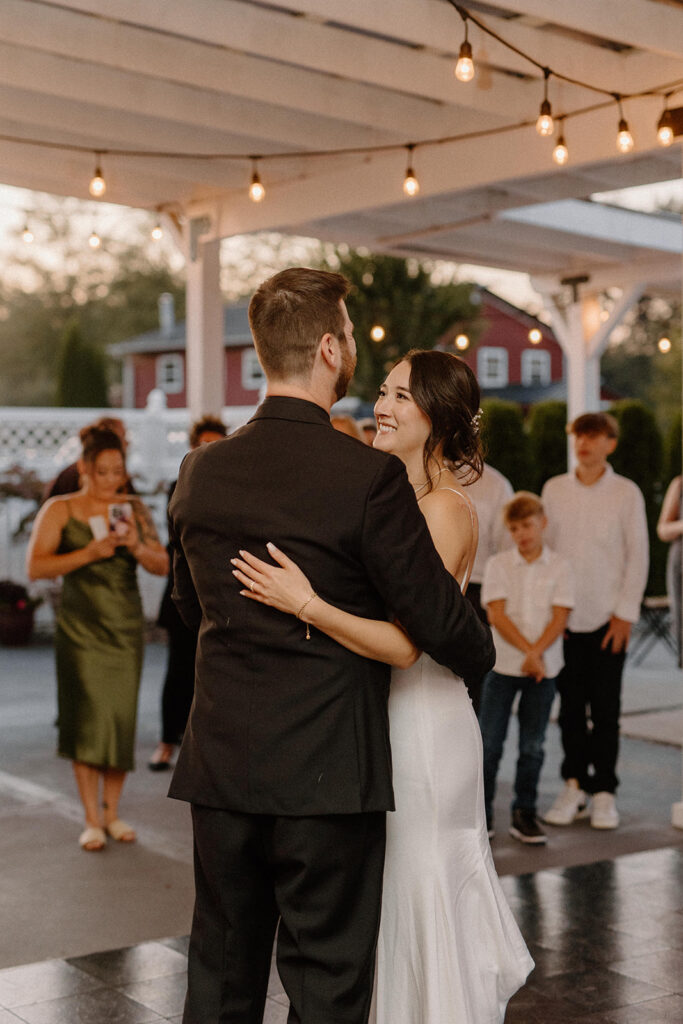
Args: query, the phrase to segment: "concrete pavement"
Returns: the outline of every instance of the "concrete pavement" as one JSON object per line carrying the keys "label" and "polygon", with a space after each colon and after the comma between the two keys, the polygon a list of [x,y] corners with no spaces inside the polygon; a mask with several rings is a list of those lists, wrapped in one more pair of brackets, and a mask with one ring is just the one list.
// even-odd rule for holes
{"label": "concrete pavement", "polygon": [[[73,957],[188,933],[192,906],[191,834],[188,807],[165,798],[169,775],[149,773],[145,764],[158,739],[158,706],[166,649],[159,643],[148,644],[141,691],[138,739],[138,770],[130,775],[121,805],[122,815],[138,828],[139,842],[130,847],[110,842],[103,854],[85,855],[76,844],[82,820],[69,763],[55,756],[55,688],[52,646],[45,642],[24,649],[0,648],[0,919],[0,968],[58,957]],[[507,836],[508,808],[515,757],[515,725],[511,730],[501,771],[496,811],[498,834],[492,846],[500,874],[519,875],[548,868],[609,860],[624,854],[664,847],[683,848],[683,832],[669,825],[671,804],[681,799],[681,749],[672,743],[672,721],[681,708],[682,677],[665,648],[656,648],[640,668],[626,670],[619,805],[623,824],[615,833],[598,833],[585,822],[566,829],[548,829],[549,845],[531,850]],[[557,726],[549,728],[546,763],[541,782],[540,808],[548,807],[557,791],[560,750]]]}

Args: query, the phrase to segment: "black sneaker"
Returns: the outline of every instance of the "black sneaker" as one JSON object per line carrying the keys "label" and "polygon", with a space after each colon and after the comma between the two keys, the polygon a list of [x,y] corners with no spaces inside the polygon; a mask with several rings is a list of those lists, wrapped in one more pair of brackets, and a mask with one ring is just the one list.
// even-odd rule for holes
{"label": "black sneaker", "polygon": [[523,843],[528,844],[544,844],[548,841],[544,832],[540,826],[534,812],[528,810],[518,809],[512,811],[512,822],[508,833]]}

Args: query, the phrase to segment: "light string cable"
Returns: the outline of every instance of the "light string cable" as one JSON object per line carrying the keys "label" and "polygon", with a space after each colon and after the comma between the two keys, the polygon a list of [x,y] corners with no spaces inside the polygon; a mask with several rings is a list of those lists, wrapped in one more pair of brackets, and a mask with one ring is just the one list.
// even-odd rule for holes
{"label": "light string cable", "polygon": [[[295,160],[333,158],[341,156],[369,156],[386,153],[415,153],[421,149],[498,136],[538,125],[538,117],[521,119],[507,124],[443,136],[427,138],[416,141],[310,150],[275,152],[264,154],[226,152],[195,152],[160,150],[148,150],[59,142],[0,133],[0,141],[57,151],[87,154],[95,157],[99,170],[99,161],[109,157],[164,160],[191,160],[201,162],[221,161],[246,164],[252,171],[249,184],[253,185],[256,160],[261,169],[269,163]],[[619,93],[563,73],[555,68],[551,68],[508,40],[455,0],[447,0],[467,26],[468,20],[483,32],[542,72],[544,87],[544,102],[547,98],[547,84],[553,78],[583,88],[605,98],[592,104],[562,111],[556,118],[563,126],[566,121],[615,105],[618,109],[620,120],[623,120],[622,103],[628,100],[650,97],[658,97],[663,100],[667,112],[670,98],[683,91],[683,77],[662,83],[637,92]],[[161,204],[170,208],[173,202]]]}

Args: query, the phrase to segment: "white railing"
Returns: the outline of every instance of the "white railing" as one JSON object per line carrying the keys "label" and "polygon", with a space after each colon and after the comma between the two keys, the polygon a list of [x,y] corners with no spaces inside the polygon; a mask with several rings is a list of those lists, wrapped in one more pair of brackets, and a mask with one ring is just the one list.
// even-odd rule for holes
{"label": "white railing", "polygon": [[[81,409],[0,407],[0,472],[14,465],[33,471],[41,480],[48,481],[67,465],[75,461],[80,451],[78,432],[86,424],[104,416],[115,416],[122,419],[126,426],[129,445],[127,461],[129,471],[142,492],[148,494],[176,478],[179,463],[187,450],[190,415],[187,409],[170,410],[165,407],[165,397],[161,391],[155,390],[150,393],[145,410],[123,409]],[[234,430],[251,416],[255,407],[226,407],[221,415],[229,430]]]}
{"label": "white railing", "polygon": [[[165,407],[165,397],[161,391],[152,391],[144,410],[120,409],[81,409],[0,407],[0,476],[19,478],[28,471],[45,484],[78,458],[80,451],[78,432],[85,425],[103,416],[115,416],[125,422],[128,440],[127,467],[138,490],[151,510],[162,542],[166,543],[166,489],[176,477],[180,463],[188,448],[188,433],[192,418],[186,409],[170,410]],[[26,584],[25,561],[28,533],[19,529],[22,520],[37,508],[36,501],[16,496],[4,498],[0,496],[0,579],[8,578]],[[148,619],[155,619],[165,580],[140,571],[139,579],[145,613]],[[222,418],[230,432],[248,420],[256,407],[230,407],[222,410]],[[38,609],[37,621],[48,629],[52,619],[51,602],[47,600]],[[48,595],[55,585],[42,581],[31,585],[31,593]],[[7,474],[15,466],[17,474]]]}

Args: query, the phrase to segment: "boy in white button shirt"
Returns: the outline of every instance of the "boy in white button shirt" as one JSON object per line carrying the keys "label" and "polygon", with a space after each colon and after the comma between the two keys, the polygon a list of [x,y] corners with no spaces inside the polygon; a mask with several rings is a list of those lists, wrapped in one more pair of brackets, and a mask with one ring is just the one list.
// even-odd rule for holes
{"label": "boy in white button shirt", "polygon": [[503,518],[516,546],[491,557],[486,564],[482,589],[482,602],[486,607],[496,649],[496,664],[484,680],[479,717],[484,749],[484,778],[486,817],[489,836],[493,836],[493,803],[498,769],[514,700],[518,692],[519,753],[517,762],[510,834],[526,844],[543,844],[546,837],[536,818],[537,787],[544,757],[544,739],[555,691],[555,679],[563,665],[562,637],[574,598],[573,574],[568,561],[544,545],[543,537],[547,522],[540,498],[528,492],[520,492],[504,507]]}
{"label": "boy in white button shirt", "polygon": [[592,828],[613,829],[620,823],[615,801],[622,674],[632,624],[638,620],[648,575],[649,549],[644,498],[635,483],[615,473],[607,460],[617,446],[618,424],[611,415],[599,412],[582,414],[569,426],[578,465],[575,472],[555,477],[546,482],[542,495],[549,522],[548,538],[553,547],[569,559],[576,577],[576,606],[570,617],[564,647],[565,666],[557,682],[561,700],[559,721],[564,753],[561,774],[566,784],[543,819],[552,825],[568,825],[587,812],[588,797],[592,795],[590,814]]}

